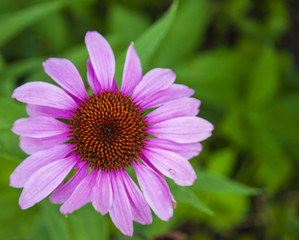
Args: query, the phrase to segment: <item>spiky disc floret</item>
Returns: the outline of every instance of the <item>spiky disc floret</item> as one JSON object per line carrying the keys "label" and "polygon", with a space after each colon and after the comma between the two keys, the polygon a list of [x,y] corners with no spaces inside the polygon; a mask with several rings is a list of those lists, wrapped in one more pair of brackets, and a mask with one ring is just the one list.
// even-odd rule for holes
{"label": "spiky disc floret", "polygon": [[117,91],[106,91],[96,95],[92,95],[87,99],[81,102],[78,108],[73,112],[73,116],[70,121],[71,133],[71,138],[70,143],[74,144],[74,151],[80,156],[81,160],[87,162],[90,167],[105,171],[117,170],[121,168],[125,168],[131,165],[139,156],[142,150],[145,145],[145,141],[148,135],[146,130],[147,126],[145,116],[142,110],[133,102],[131,98],[124,95]]}

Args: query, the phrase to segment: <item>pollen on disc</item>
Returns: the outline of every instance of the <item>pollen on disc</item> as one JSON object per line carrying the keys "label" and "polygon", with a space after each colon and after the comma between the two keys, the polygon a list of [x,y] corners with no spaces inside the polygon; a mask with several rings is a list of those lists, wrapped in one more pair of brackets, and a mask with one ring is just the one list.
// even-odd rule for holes
{"label": "pollen on disc", "polygon": [[146,131],[147,125],[144,113],[132,100],[131,98],[124,95],[117,91],[105,91],[96,95],[92,95],[87,99],[81,102],[78,108],[73,112],[73,116],[70,121],[71,133],[71,138],[70,143],[74,144],[74,151],[79,156],[81,160],[87,162],[90,167],[105,171],[117,170],[121,168],[125,168],[131,165],[140,155],[145,144],[145,141],[148,135]]}

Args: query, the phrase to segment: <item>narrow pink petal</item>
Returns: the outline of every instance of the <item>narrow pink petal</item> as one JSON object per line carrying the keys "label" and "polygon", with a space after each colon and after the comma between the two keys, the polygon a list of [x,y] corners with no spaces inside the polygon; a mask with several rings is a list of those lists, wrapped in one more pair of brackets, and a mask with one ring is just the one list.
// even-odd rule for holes
{"label": "narrow pink petal", "polygon": [[45,72],[57,83],[68,92],[80,99],[83,100],[88,97],[83,81],[78,71],[71,61],[67,60],[68,59],[52,58],[48,58],[43,64]]}
{"label": "narrow pink petal", "polygon": [[88,83],[93,92],[97,95],[97,94],[101,92],[101,86],[99,81],[96,75],[90,59],[88,59],[87,66],[87,75]]}
{"label": "narrow pink petal", "polygon": [[172,202],[172,198],[170,194],[169,189],[166,182],[164,178],[149,168],[144,166],[137,162],[133,164],[137,177],[138,181],[144,196],[146,200],[157,216],[164,221],[168,221],[172,217],[173,213]]}
{"label": "narrow pink petal", "polygon": [[147,119],[149,124],[153,124],[173,118],[181,117],[186,116],[195,116],[197,115],[199,111],[200,101],[196,99],[192,98],[181,98],[177,100],[176,100],[166,103],[162,106],[156,109],[147,115]]}
{"label": "narrow pink petal", "polygon": [[10,176],[10,186],[11,186],[19,188],[23,187],[27,181],[37,170],[50,163],[56,160],[64,158],[67,155],[71,152],[72,148],[72,146],[68,144],[64,144],[62,145],[58,145],[48,150],[37,152],[28,157],[19,165],[18,166]]}
{"label": "narrow pink petal", "polygon": [[134,48],[134,47],[133,43],[131,43],[127,51],[122,80],[122,83],[121,92],[126,95],[129,96],[133,91],[142,78],[142,68],[140,60]]}
{"label": "narrow pink petal", "polygon": [[119,91],[115,78],[113,78],[113,81],[111,86],[111,90],[115,92],[115,91]]}
{"label": "narrow pink petal", "polygon": [[41,168],[31,176],[25,185],[19,200],[19,203],[22,209],[26,209],[32,206],[46,197],[61,183],[71,170],[76,163],[76,158],[75,160],[73,156],[55,161]]}
{"label": "narrow pink petal", "polygon": [[71,119],[71,112],[69,111],[51,107],[43,106],[32,104],[27,104],[26,106],[26,110],[29,116],[31,117],[42,116],[56,118],[67,119]]}
{"label": "narrow pink petal", "polygon": [[161,90],[166,89],[175,81],[176,76],[174,72],[169,69],[155,68],[146,73],[142,79],[137,85],[134,90],[132,97],[137,103],[141,103],[144,99],[149,98],[156,93]]}
{"label": "narrow pink petal", "polygon": [[133,226],[132,213],[128,197],[122,182],[121,181],[119,176],[115,173],[112,175],[111,173],[111,179],[113,195],[113,203],[112,207],[109,212],[111,218],[117,228],[124,234],[128,236],[132,236],[133,234]]}
{"label": "narrow pink petal", "polygon": [[152,217],[150,209],[143,195],[140,190],[131,178],[124,170],[120,171],[120,175],[122,179],[123,185],[125,186],[127,194],[128,194],[130,205],[131,205],[133,220],[138,222],[142,224],[150,224],[152,221]]}
{"label": "narrow pink petal", "polygon": [[190,143],[195,142],[202,141],[211,136],[211,133],[214,127],[211,123],[206,120],[202,118],[196,117],[180,117],[178,118],[170,119],[153,125],[148,128],[148,133],[149,133],[159,138],[171,140],[180,143]]}
{"label": "narrow pink petal", "polygon": [[161,180],[161,182],[164,186],[165,187],[165,191],[167,191],[171,199],[172,204],[175,209],[177,205],[177,203],[170,191],[170,190],[167,183],[164,178],[164,177],[161,173],[148,159],[145,155],[141,155],[143,156],[140,156],[140,160],[149,168],[158,175],[158,176]]}
{"label": "narrow pink petal", "polygon": [[93,205],[95,209],[101,213],[103,215],[107,213],[110,209],[112,205],[113,201],[111,182],[109,175],[109,173],[103,171],[99,171],[97,177],[96,182],[92,190],[91,199]]}
{"label": "narrow pink petal", "polygon": [[20,139],[20,143],[19,145],[22,150],[27,154],[32,154],[39,151],[49,149],[59,144],[61,144],[69,140],[69,133],[66,133],[62,134],[54,136],[42,138],[34,138],[21,136]]}
{"label": "narrow pink petal", "polygon": [[64,123],[53,118],[46,117],[40,116],[41,117],[36,117],[24,118],[16,120],[13,125],[12,130],[15,134],[24,136],[29,137],[41,138],[45,137],[49,137],[69,132],[69,126]]}
{"label": "narrow pink petal", "polygon": [[60,88],[52,84],[44,82],[29,82],[15,89],[12,97],[17,99],[19,101],[30,104],[37,104],[43,106],[53,107],[65,110],[74,110],[77,106],[76,102],[64,91]]}
{"label": "narrow pink petal", "polygon": [[140,106],[144,109],[152,108],[156,107],[161,106],[161,105],[173,100],[185,97],[189,97],[193,95],[194,94],[194,90],[184,85],[178,84],[173,84],[168,88],[160,91],[150,97],[145,99],[141,102]]}
{"label": "narrow pink petal", "polygon": [[196,175],[190,163],[185,159],[179,155],[173,152],[165,150],[147,147],[143,151],[143,153],[155,168],[159,170],[163,174],[168,177],[174,180],[178,185],[187,186],[192,185],[196,178]]}
{"label": "narrow pink petal", "polygon": [[113,52],[109,44],[102,35],[95,31],[88,31],[85,37],[85,41],[94,70],[99,81],[101,86],[102,90],[108,90],[111,88],[115,71],[115,60]]}
{"label": "narrow pink petal", "polygon": [[197,142],[193,143],[187,143],[185,144],[173,142],[169,140],[161,139],[158,138],[154,139],[148,139],[146,143],[147,146],[155,148],[162,149],[174,152],[180,155],[186,159],[188,159],[192,158],[200,153],[202,149],[202,145],[201,144]]}
{"label": "narrow pink petal", "polygon": [[96,175],[97,170],[94,170],[88,174],[77,186],[73,193],[72,194],[64,203],[60,208],[60,212],[63,214],[67,214],[72,212],[83,206],[89,202],[90,202],[91,198],[91,191],[95,183]]}
{"label": "narrow pink petal", "polygon": [[76,188],[80,183],[88,174],[88,165],[84,165],[80,168],[79,168],[75,175],[67,182],[66,183],[61,185],[56,188],[49,198],[52,203],[56,203],[59,204],[65,202],[72,194]]}

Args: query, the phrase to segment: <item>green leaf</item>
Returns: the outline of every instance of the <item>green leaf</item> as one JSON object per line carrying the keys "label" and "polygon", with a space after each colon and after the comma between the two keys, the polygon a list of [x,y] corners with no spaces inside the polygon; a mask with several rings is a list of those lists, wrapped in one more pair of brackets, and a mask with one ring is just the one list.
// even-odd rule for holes
{"label": "green leaf", "polygon": [[199,198],[191,189],[187,188],[176,187],[175,189],[174,187],[173,193],[177,201],[180,202],[186,203],[199,210],[209,215],[214,215],[214,212],[203,203]]}
{"label": "green leaf", "polygon": [[206,51],[195,57],[185,61],[176,67],[177,78],[184,80],[183,84],[187,84],[190,88],[196,89],[196,95],[202,100],[210,103],[213,103],[218,106],[226,108],[230,106],[238,104],[240,92],[238,88],[240,83],[240,78],[242,78],[248,70],[248,60],[244,56],[241,51],[228,49],[229,48],[218,48],[216,49]]}
{"label": "green leaf", "polygon": [[199,47],[203,40],[205,36],[204,32],[206,31],[212,15],[212,7],[210,1],[206,0],[185,0],[180,2],[180,4],[177,15],[171,29],[165,38],[160,47],[155,58],[155,64],[160,67],[168,66],[174,64],[192,52],[194,52],[194,49]]}
{"label": "green leaf", "polygon": [[[115,55],[122,53],[123,49],[128,47],[128,45],[132,39],[136,39],[140,35],[147,29],[150,24],[149,19],[144,15],[139,12],[131,10],[121,5],[113,5],[109,7],[108,20],[108,26],[111,33],[110,40],[113,38],[115,47],[113,49]],[[117,52],[118,49],[121,49],[121,52]]]}
{"label": "green leaf", "polygon": [[2,71],[0,73],[1,84],[0,95],[10,97],[13,91],[17,86],[16,81],[26,75],[30,73],[36,69],[41,66],[41,64],[42,60],[38,58],[33,58],[35,59],[27,59],[15,62],[10,64]]}
{"label": "green leaf", "polygon": [[59,209],[59,207],[48,202],[48,199],[45,200],[39,204],[42,208],[42,211],[41,211],[44,222],[48,230],[48,232],[52,240],[70,240],[72,239],[69,232],[67,227],[67,223],[66,219],[64,215],[60,214]]}
{"label": "green leaf", "polygon": [[[155,23],[144,33],[133,43],[143,66],[143,69],[147,69],[150,61],[153,56],[164,38],[168,32],[174,20],[177,10],[178,6],[178,2],[179,1],[175,0],[169,9],[164,16]],[[121,79],[123,70],[123,66],[126,54],[126,50],[117,58],[116,63],[116,67],[117,65],[116,71],[115,78],[118,85],[120,86]]]}
{"label": "green leaf", "polygon": [[24,157],[24,153],[18,148],[18,136],[11,132],[11,128],[13,124],[14,121],[19,118],[24,117],[26,116],[25,111],[24,104],[17,103],[16,100],[10,98],[0,97],[0,116],[1,114],[0,123],[0,152],[4,152],[16,157],[20,157],[20,158]]}
{"label": "green leaf", "polygon": [[230,194],[249,195],[253,195],[258,194],[258,189],[250,187],[236,181],[232,180],[220,175],[206,171],[198,171],[198,176],[192,188],[193,189],[197,191],[195,192],[215,193],[220,194]]}
{"label": "green leaf", "polygon": [[205,219],[208,225],[217,230],[221,232],[226,231],[230,229],[233,229],[245,220],[249,210],[250,203],[250,199],[243,195],[229,195],[209,194],[206,200],[208,204],[212,207],[215,212],[212,218],[206,215],[199,216]]}
{"label": "green leaf", "polygon": [[210,155],[210,159],[209,157],[207,164],[208,164],[208,169],[212,172],[219,173],[217,174],[224,175],[229,175],[232,171],[235,165],[236,155],[238,153],[231,148],[221,148]]}
{"label": "green leaf", "polygon": [[22,31],[27,27],[52,13],[61,9],[65,5],[65,1],[56,1],[54,2],[50,2],[44,3],[30,7],[12,14],[7,15],[1,19],[0,18],[1,23],[0,28],[0,48],[7,42],[18,34]]}
{"label": "green leaf", "polygon": [[[282,146],[280,141],[273,137],[273,132],[268,132],[266,128],[260,127],[259,131],[253,132],[253,137],[256,141],[252,144],[255,157],[258,161],[258,167],[255,174],[257,179],[264,187],[269,193],[274,193],[280,190],[287,182],[291,180],[292,174],[296,167],[292,167],[291,159],[287,155]],[[280,122],[280,124],[284,125],[284,122]],[[275,171],[273,171],[273,166],[275,166]],[[297,145],[298,147],[298,140]]]}
{"label": "green leaf", "polygon": [[[18,202],[19,195],[21,190],[19,189],[8,188],[8,184],[6,188],[0,188],[1,193],[0,200],[0,239],[31,239],[27,238],[30,234],[36,228],[36,224],[38,220],[36,212],[36,208],[27,209],[26,211],[20,209]],[[5,166],[5,163],[2,164]]]}
{"label": "green leaf", "polygon": [[248,94],[248,104],[251,109],[259,109],[265,106],[271,102],[277,90],[279,81],[280,71],[278,64],[277,57],[275,51],[271,46],[265,45],[261,50],[252,69],[252,73],[249,77]]}
{"label": "green leaf", "polygon": [[103,240],[108,239],[108,235],[107,226],[105,221],[105,217],[103,216],[94,209],[92,208],[91,204],[88,204],[77,211],[71,214],[69,214],[67,218],[69,223],[70,228],[72,235],[72,239],[77,240],[102,239],[100,240]]}

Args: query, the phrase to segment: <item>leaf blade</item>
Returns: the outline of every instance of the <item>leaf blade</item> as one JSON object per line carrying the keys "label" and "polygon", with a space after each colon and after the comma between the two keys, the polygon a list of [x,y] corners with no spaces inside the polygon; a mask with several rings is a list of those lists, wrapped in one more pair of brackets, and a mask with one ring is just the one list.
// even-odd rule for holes
{"label": "leaf blade", "polygon": [[0,32],[0,48],[7,42],[14,37],[20,32],[30,25],[51,13],[60,10],[64,5],[64,1],[56,1],[54,2],[50,2],[37,5],[19,11],[13,14],[9,14],[3,19],[1,19]]}
{"label": "leaf blade", "polygon": [[[177,10],[178,6],[178,2],[179,1],[175,0],[169,9],[163,17],[156,22],[144,33],[134,42],[134,46],[142,63],[143,69],[147,69],[150,60],[155,53],[155,52],[166,35],[172,24],[174,20]],[[115,78],[118,85],[120,86],[123,67],[124,62],[126,54],[126,51],[125,51],[117,58],[116,63],[117,68],[116,69]]]}

